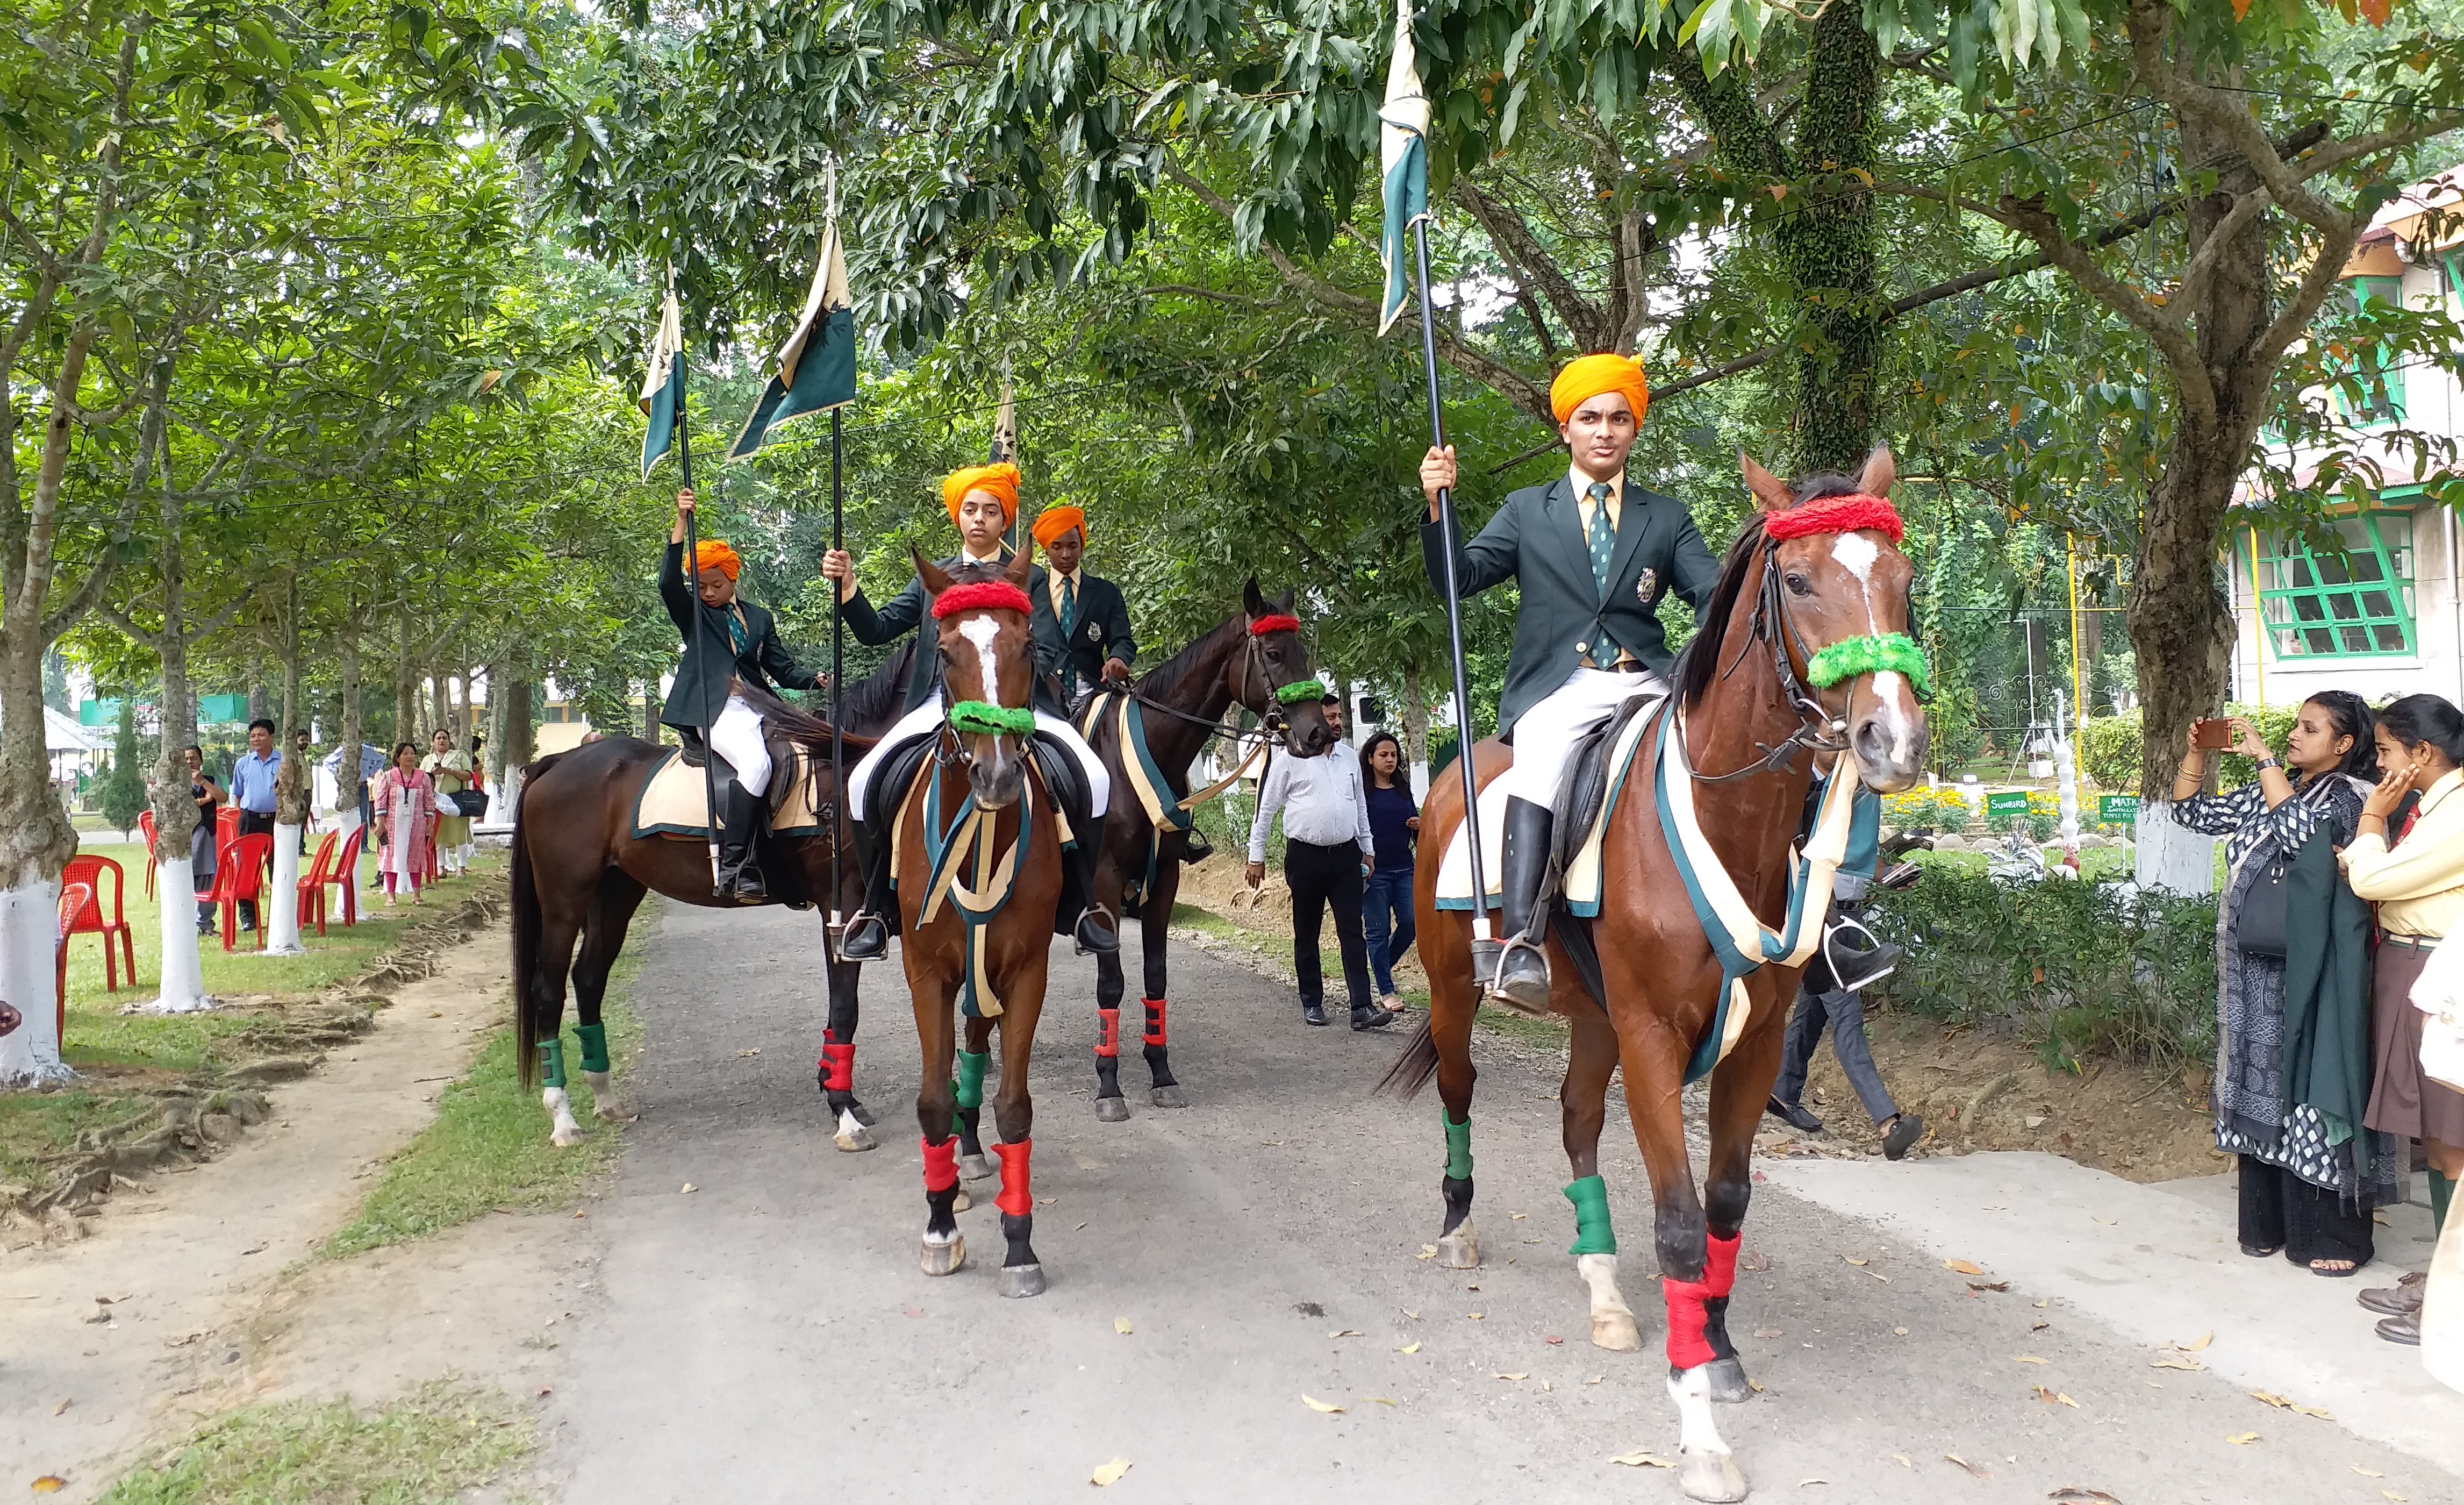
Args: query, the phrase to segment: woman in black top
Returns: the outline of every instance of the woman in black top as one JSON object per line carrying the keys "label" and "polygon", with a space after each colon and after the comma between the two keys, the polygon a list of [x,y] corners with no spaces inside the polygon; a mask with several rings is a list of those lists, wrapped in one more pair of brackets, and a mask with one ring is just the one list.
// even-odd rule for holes
{"label": "woman in black top", "polygon": [[213,932],[214,904],[211,897],[216,873],[216,813],[226,796],[209,772],[206,771],[201,748],[193,743],[183,750],[190,783],[189,795],[197,807],[197,822],[190,838],[192,891],[197,902],[197,928],[201,936]]}
{"label": "woman in black top", "polygon": [[1393,961],[1410,947],[1416,936],[1413,903],[1415,870],[1414,842],[1420,822],[1408,780],[1400,778],[1400,743],[1390,731],[1373,733],[1360,749],[1363,786],[1374,840],[1374,870],[1365,883],[1363,897],[1364,937],[1383,1008],[1402,1008],[1392,976]]}

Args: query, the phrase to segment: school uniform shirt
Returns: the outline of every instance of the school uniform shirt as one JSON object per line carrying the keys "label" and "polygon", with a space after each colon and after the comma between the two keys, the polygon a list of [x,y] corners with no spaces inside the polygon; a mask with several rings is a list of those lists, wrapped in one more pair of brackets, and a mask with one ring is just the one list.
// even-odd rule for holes
{"label": "school uniform shirt", "polygon": [[1354,841],[1365,854],[1374,852],[1375,843],[1356,756],[1339,741],[1332,751],[1307,758],[1277,758],[1265,780],[1250,836],[1248,861],[1264,862],[1267,837],[1276,811],[1283,811],[1286,839],[1326,847]]}
{"label": "school uniform shirt", "polygon": [[2453,770],[2433,782],[2422,795],[2413,823],[2391,850],[2381,833],[2365,830],[2347,846],[2343,854],[2348,880],[2356,896],[2379,903],[2379,923],[2388,934],[2427,940],[2444,939],[2464,921],[2464,770]]}

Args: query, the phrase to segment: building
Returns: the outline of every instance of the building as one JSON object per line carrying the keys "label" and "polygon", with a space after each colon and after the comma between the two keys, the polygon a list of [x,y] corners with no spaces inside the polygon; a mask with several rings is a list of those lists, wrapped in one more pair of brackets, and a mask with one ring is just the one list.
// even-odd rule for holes
{"label": "building", "polygon": [[[2369,506],[2340,505],[2333,524],[2347,547],[2346,558],[2320,557],[2295,540],[2246,527],[2237,529],[2227,559],[2237,628],[2232,693],[2242,703],[2290,705],[2323,688],[2350,690],[2373,700],[2426,691],[2464,703],[2464,567],[2455,516],[2424,498],[2425,475],[2416,474],[2416,455],[2381,436],[2404,429],[2464,440],[2464,389],[2449,370],[2418,364],[2387,369],[2384,406],[2355,414],[2362,437],[2345,448],[2382,468],[2384,481]],[[2464,217],[2435,224],[2432,210],[2464,215],[2464,164],[2411,188],[2378,213],[2343,274],[2350,298],[2390,299],[2464,318]],[[2327,452],[2296,450],[2284,456],[2305,480]]]}

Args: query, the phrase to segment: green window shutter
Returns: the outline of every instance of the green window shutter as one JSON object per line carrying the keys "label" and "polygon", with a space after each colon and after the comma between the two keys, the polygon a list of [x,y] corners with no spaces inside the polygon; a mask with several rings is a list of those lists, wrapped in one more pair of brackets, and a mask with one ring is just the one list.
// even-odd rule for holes
{"label": "green window shutter", "polygon": [[2334,526],[2344,552],[2315,553],[2296,538],[2260,536],[2256,560],[2261,618],[2273,656],[2279,660],[2401,656],[2416,652],[2413,588],[2413,515],[2408,511],[2384,511],[2337,520]]}

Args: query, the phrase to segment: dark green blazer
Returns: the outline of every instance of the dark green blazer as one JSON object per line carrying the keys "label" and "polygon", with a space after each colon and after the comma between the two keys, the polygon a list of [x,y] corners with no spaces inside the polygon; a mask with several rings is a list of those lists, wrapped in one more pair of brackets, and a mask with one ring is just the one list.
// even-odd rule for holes
{"label": "dark green blazer", "polygon": [[[1605,597],[1596,587],[1575,497],[1564,473],[1545,484],[1516,491],[1457,556],[1458,585],[1465,598],[1510,579],[1519,581],[1521,597],[1499,718],[1500,731],[1508,730],[1523,712],[1565,682],[1588,653],[1606,663],[1623,646],[1665,677],[1674,663],[1654,608],[1671,588],[1699,612],[1713,590],[1720,569],[1683,504],[1626,480]],[[1444,559],[1441,525],[1422,522],[1423,562],[1432,584],[1442,592]]]}
{"label": "dark green blazer", "polygon": [[1136,649],[1124,598],[1117,586],[1081,568],[1073,629],[1065,636],[1051,599],[1052,582],[1048,572],[1031,593],[1033,632],[1036,641],[1039,673],[1060,681],[1062,697],[1066,701],[1075,689],[1070,676],[1090,685],[1100,682],[1105,660],[1114,657],[1133,666]]}
{"label": "dark green blazer", "polygon": [[662,709],[662,723],[681,729],[707,730],[725,708],[732,681],[738,678],[766,691],[781,686],[802,690],[819,688],[822,675],[797,667],[778,640],[773,614],[764,609],[741,599],[733,604],[744,629],[745,646],[730,657],[730,609],[703,606],[695,597],[683,567],[684,544],[671,542],[664,557],[659,583],[661,598],[683,639],[683,653]]}
{"label": "dark green blazer", "polygon": [[[869,646],[884,646],[915,630],[929,617],[930,599],[917,575],[889,604],[876,609],[860,589],[842,606],[842,619],[859,642]],[[937,696],[940,682],[940,659],[936,650],[919,645],[904,709],[911,711]],[[1042,600],[1045,587],[1042,567],[1033,568],[1025,589],[1031,603]],[[943,570],[959,568],[963,555],[956,555],[935,562]],[[1015,553],[1004,546],[1000,560],[1006,565]],[[1042,646],[1039,638],[1037,656],[1041,689]],[[1038,697],[1048,701],[1048,694]]]}

